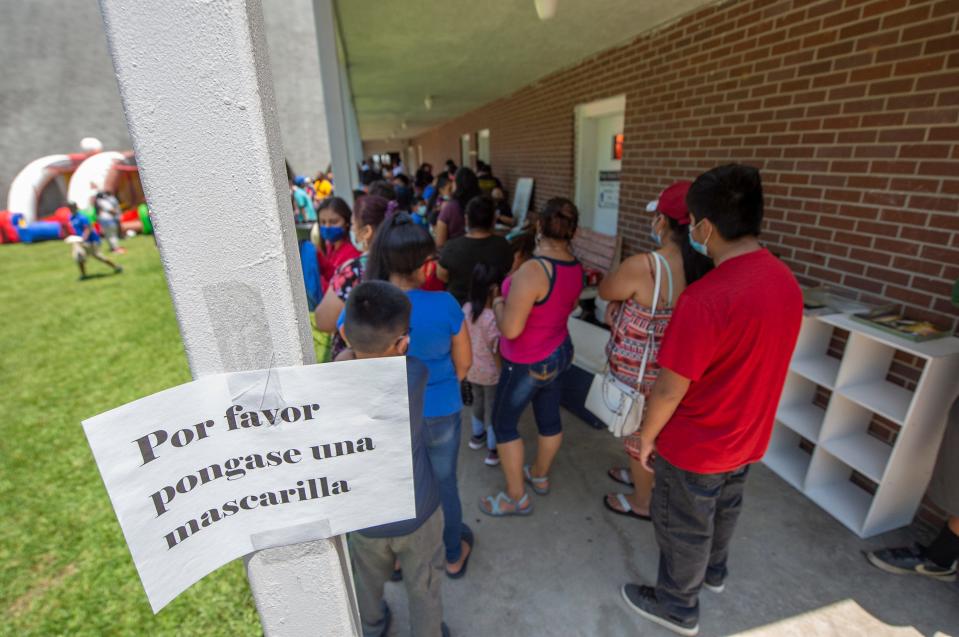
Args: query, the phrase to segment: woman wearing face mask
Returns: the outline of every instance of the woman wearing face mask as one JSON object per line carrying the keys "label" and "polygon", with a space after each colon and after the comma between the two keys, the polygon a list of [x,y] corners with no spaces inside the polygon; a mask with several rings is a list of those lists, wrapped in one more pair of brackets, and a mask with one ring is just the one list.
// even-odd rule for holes
{"label": "woman wearing face mask", "polygon": [[[684,200],[692,182],[682,181],[670,185],[648,209],[656,213],[651,222],[651,239],[659,248],[653,252],[637,254],[623,261],[618,268],[604,278],[599,287],[599,297],[610,302],[605,321],[611,326],[611,336],[606,348],[610,372],[618,381],[647,395],[655,382],[659,369],[655,362],[659,344],[671,317],[673,305],[686,287],[707,273],[713,266],[712,261],[694,250],[689,240],[690,217]],[[617,514],[648,520],[653,474],[645,470],[638,460],[639,438],[638,432],[624,439],[624,447],[630,459],[630,468],[617,467],[608,471],[609,478],[635,489],[632,494],[610,493],[604,497],[604,507]],[[651,312],[655,282],[656,260],[662,265],[660,293],[655,312]],[[641,363],[647,348],[649,352],[644,378],[638,379]],[[651,325],[653,329],[652,340],[648,335]]]}
{"label": "woman wearing face mask", "polygon": [[337,320],[344,308],[347,299],[352,289],[362,281],[366,266],[367,254],[376,230],[386,216],[390,202],[384,198],[374,195],[366,195],[357,201],[346,241],[354,248],[355,257],[342,263],[335,271],[330,279],[321,302],[315,310],[315,321],[318,331],[333,333],[332,354],[333,358],[346,347],[337,330]]}
{"label": "woman wearing face mask", "polygon": [[322,290],[325,292],[333,275],[339,266],[348,261],[360,256],[360,251],[355,248],[350,240],[349,234],[352,214],[348,205],[341,197],[329,197],[321,202],[318,207],[318,224],[320,239],[317,259],[320,270]]}

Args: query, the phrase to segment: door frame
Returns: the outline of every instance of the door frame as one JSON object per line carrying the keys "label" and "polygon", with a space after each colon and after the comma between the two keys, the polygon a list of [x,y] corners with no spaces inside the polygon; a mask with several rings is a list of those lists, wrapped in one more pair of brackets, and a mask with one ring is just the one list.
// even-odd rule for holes
{"label": "door frame", "polygon": [[[596,119],[610,115],[621,114],[625,115],[626,94],[614,96],[574,106],[574,201],[581,211],[587,210],[585,198],[589,192],[595,194],[586,181],[593,178],[595,166],[590,170],[595,159],[597,148]],[[583,224],[591,227],[595,220],[592,212],[595,206],[591,193],[589,205],[590,212],[588,222]]]}

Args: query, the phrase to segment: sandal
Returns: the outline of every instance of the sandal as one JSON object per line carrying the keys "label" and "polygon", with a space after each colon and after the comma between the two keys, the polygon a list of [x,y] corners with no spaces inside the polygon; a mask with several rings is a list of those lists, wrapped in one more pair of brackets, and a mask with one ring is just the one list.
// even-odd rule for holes
{"label": "sandal", "polygon": [[608,470],[607,474],[613,481],[631,487],[635,486],[631,478],[631,473],[629,469],[623,468],[613,468]]}
{"label": "sandal", "polygon": [[[623,493],[618,493],[614,494],[610,493],[603,497],[603,505],[610,511],[619,515],[636,518],[645,521],[652,521],[649,515],[640,514],[633,510],[631,505]],[[612,506],[609,502],[610,496],[614,496],[622,508],[618,509]]]}
{"label": "sandal", "polygon": [[534,492],[538,495],[546,495],[550,492],[549,480],[549,476],[539,477],[533,477],[531,473],[531,465],[524,465],[523,470],[525,481],[532,486]]}
{"label": "sandal", "polygon": [[[513,515],[528,515],[532,513],[533,507],[527,492],[518,500],[511,499],[506,493],[501,491],[494,496],[488,496],[481,498],[479,505],[481,511],[488,515],[495,517],[501,517]],[[509,504],[513,505],[513,510],[507,510],[503,508],[504,504]]]}
{"label": "sandal", "polygon": [[463,524],[461,534],[461,540],[466,542],[469,548],[469,552],[464,560],[460,570],[456,573],[452,573],[448,570],[446,570],[446,576],[451,579],[459,579],[465,576],[470,558],[472,557],[475,540],[473,532],[467,525]]}

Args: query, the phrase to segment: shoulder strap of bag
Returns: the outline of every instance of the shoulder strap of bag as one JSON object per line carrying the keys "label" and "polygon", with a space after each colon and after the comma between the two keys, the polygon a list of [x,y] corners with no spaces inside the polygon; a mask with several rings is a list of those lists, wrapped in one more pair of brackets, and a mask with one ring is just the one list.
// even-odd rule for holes
{"label": "shoulder strap of bag", "polygon": [[666,297],[667,301],[665,305],[670,307],[673,297],[673,278],[671,269],[667,260],[661,255],[657,253],[654,253],[658,259],[662,260],[662,263],[667,276],[667,293]]}

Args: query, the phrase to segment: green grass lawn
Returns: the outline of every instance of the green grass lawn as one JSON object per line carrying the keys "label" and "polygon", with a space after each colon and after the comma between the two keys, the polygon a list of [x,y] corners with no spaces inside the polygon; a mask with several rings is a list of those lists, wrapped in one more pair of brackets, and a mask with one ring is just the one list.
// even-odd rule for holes
{"label": "green grass lawn", "polygon": [[157,615],[153,616],[80,425],[82,419],[191,379],[153,238],[139,237],[125,241],[129,253],[116,257],[126,271],[114,277],[100,262],[88,264],[89,273],[108,275],[79,283],[68,245],[58,242],[0,247],[0,413],[0,635],[253,635],[261,632],[241,562],[229,564],[189,589]]}

